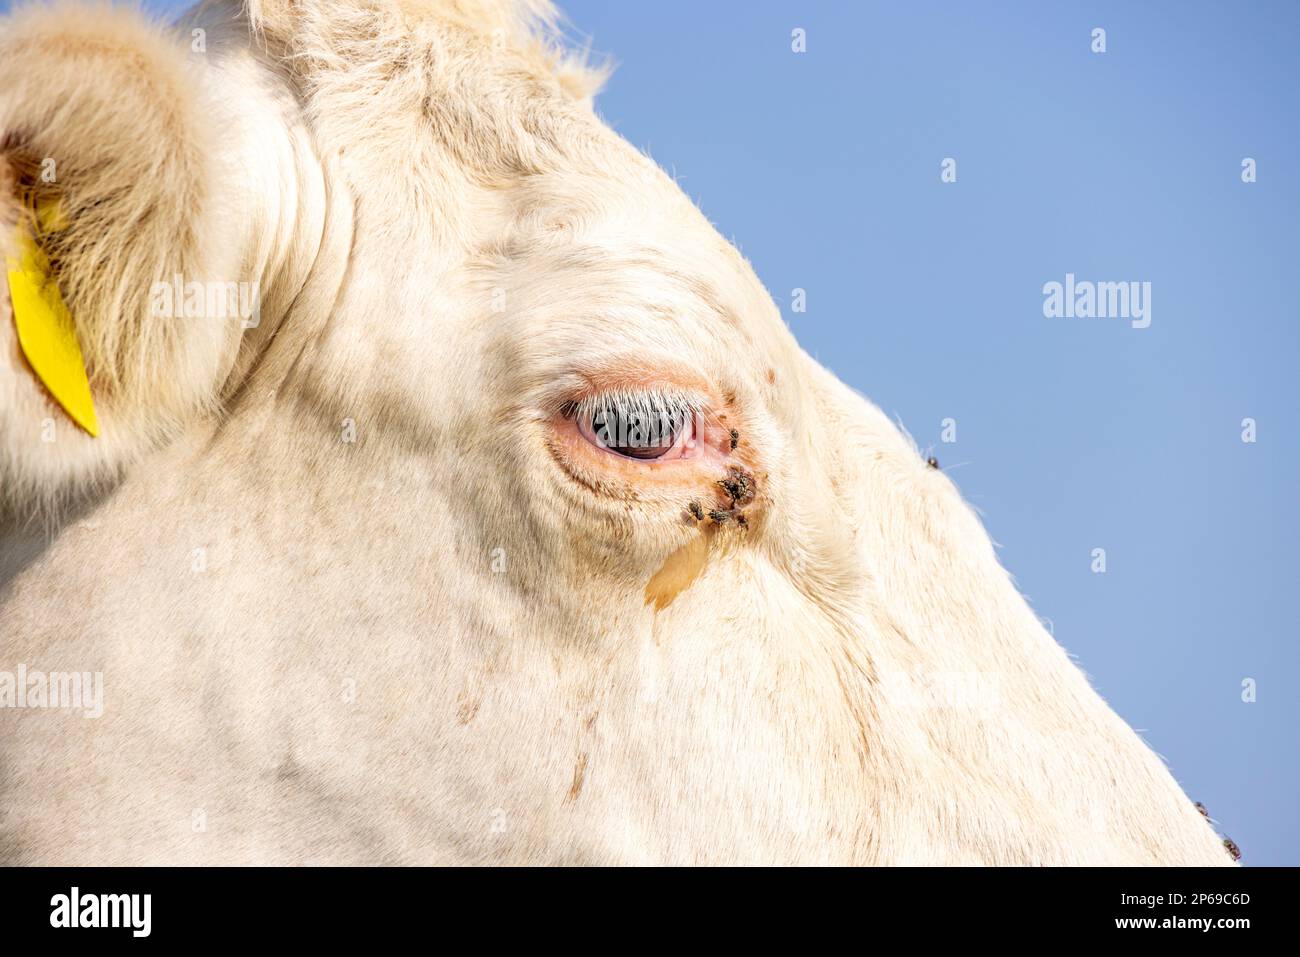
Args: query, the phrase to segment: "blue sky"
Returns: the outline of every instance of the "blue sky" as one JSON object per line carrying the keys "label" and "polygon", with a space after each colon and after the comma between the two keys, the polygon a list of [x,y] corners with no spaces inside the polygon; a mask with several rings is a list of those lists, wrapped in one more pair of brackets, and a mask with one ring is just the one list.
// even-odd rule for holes
{"label": "blue sky", "polygon": [[[1294,597],[1300,573],[1300,530],[1293,498],[1297,475],[1297,388],[1298,116],[1300,3],[816,3],[568,0],[572,26],[619,65],[597,107],[619,132],[658,159],[750,259],[806,349],[899,420],[936,455],[983,517],[1018,585],[1111,704],[1163,755],[1190,797],[1203,802],[1252,864],[1300,864],[1300,670]],[[1044,317],[1042,286],[1069,273],[1081,280],[1151,282],[1151,324]],[[941,443],[941,420],[956,419],[957,442]],[[807,53],[791,52],[791,29],[806,30]],[[1245,156],[1257,161],[1257,183],[1240,181]],[[791,313],[790,293],[805,288],[807,312]],[[1094,27],[1106,29],[1106,53],[1090,51]],[[940,162],[957,162],[957,182],[940,182]],[[1257,421],[1257,442],[1240,440],[1245,417]],[[1091,571],[1095,547],[1106,549],[1106,573]],[[1242,701],[1244,679],[1256,681],[1256,701]]]}

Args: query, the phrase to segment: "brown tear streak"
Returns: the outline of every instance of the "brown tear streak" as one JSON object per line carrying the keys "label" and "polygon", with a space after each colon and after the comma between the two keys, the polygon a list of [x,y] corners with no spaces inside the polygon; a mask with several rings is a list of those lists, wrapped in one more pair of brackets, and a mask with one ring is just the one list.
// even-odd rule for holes
{"label": "brown tear streak", "polygon": [[654,604],[656,611],[662,610],[697,579],[705,567],[711,548],[711,536],[705,529],[673,552],[648,582],[645,588],[645,604]]}

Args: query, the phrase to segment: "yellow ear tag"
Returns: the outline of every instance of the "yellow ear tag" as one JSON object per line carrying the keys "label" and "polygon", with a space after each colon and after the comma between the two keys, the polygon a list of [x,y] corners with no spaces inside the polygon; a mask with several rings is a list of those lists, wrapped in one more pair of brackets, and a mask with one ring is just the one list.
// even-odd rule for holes
{"label": "yellow ear tag", "polygon": [[[84,362],[72,318],[65,304],[47,257],[28,230],[20,227],[18,258],[7,257],[8,282],[19,343],[30,366],[52,396],[74,421],[92,436],[98,436],[99,428]],[[62,225],[60,211],[42,208],[37,215],[43,227],[57,229]]]}

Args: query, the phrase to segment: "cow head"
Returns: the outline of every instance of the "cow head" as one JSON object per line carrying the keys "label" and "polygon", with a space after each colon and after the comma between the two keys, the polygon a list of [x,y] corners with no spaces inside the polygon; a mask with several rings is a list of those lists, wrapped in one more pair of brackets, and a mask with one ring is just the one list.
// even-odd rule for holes
{"label": "cow head", "polygon": [[[209,3],[169,31],[105,9],[20,12],[0,32],[0,223],[10,252],[23,229],[40,240],[73,320],[98,418],[97,438],[71,422],[24,356],[6,301],[0,341],[0,501],[20,517],[91,495],[115,536],[76,556],[83,570],[121,542],[123,557],[102,567],[141,590],[132,613],[198,634],[235,633],[256,654],[317,669],[366,656],[390,705],[412,681],[459,722],[492,729],[453,746],[421,724],[408,740],[435,741],[475,767],[570,769],[555,740],[611,724],[603,747],[661,802],[690,798],[694,807],[749,806],[770,848],[796,848],[808,833],[828,859],[1074,861],[1103,846],[1108,860],[1205,858],[1220,851],[1158,761],[1101,702],[1013,589],[972,511],[895,426],[801,351],[751,268],[658,167],[603,125],[589,103],[601,75],[562,51],[543,2],[336,2]],[[674,825],[726,859],[727,828],[685,813]],[[166,577],[161,566],[193,544],[209,550],[205,576]],[[588,764],[585,751],[556,802],[573,802]],[[380,707],[370,728],[423,720],[408,703],[401,719]],[[949,700],[943,676],[962,676],[970,700]]]}

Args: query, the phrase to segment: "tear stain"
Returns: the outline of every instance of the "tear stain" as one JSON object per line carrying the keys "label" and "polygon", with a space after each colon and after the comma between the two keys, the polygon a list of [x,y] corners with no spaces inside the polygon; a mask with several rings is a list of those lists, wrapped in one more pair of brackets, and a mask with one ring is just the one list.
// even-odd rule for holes
{"label": "tear stain", "polygon": [[724,477],[713,484],[725,494],[727,501],[706,510],[697,500],[689,502],[683,515],[686,522],[702,522],[706,516],[712,524],[701,524],[697,535],[671,553],[645,586],[645,605],[653,604],[656,612],[670,605],[680,593],[694,583],[706,567],[715,536],[719,529],[733,522],[741,529],[749,529],[749,522],[742,509],[756,499],[757,482],[752,472],[743,467],[731,466]]}
{"label": "tear stain", "polygon": [[588,755],[585,751],[578,754],[574,769],[572,783],[568,793],[567,800],[571,801],[575,801],[580,794],[585,780],[585,772],[588,761]]}
{"label": "tear stain", "polygon": [[677,596],[697,579],[705,567],[711,548],[711,536],[702,531],[672,553],[645,586],[645,605],[653,604],[656,612],[661,610],[673,602]]}

